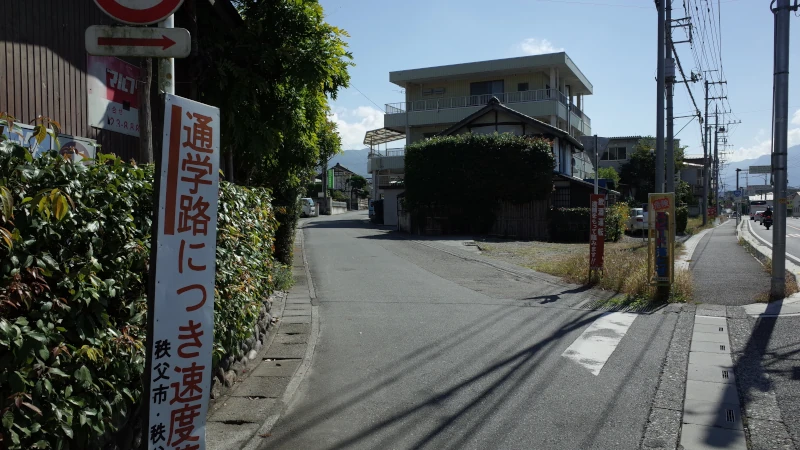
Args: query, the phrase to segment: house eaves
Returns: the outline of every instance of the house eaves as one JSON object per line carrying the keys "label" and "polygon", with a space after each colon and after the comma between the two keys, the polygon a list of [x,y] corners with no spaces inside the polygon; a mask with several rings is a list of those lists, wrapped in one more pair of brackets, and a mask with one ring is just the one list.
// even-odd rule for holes
{"label": "house eaves", "polygon": [[436,136],[443,136],[450,135],[490,111],[497,111],[509,114],[517,117],[528,124],[544,130],[544,133],[565,139],[571,143],[579,150],[584,150],[583,144],[563,130],[512,109],[500,103],[496,96],[489,100],[486,106],[477,111],[441,132]]}
{"label": "house eaves", "polygon": [[456,64],[390,72],[389,76],[390,82],[404,88],[411,84],[427,83],[435,81],[473,78],[477,76],[481,77],[510,75],[540,71],[551,68],[558,68],[561,72],[561,76],[571,87],[571,93],[589,95],[593,94],[593,85],[565,52],[554,53]]}

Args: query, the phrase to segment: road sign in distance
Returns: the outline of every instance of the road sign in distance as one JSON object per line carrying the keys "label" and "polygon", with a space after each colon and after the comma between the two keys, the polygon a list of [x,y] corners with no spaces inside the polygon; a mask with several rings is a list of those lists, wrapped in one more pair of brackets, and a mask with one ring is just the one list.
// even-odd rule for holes
{"label": "road sign in distance", "polygon": [[162,21],[174,13],[182,4],[184,0],[94,0],[98,7],[108,15],[120,22],[135,25],[146,25],[156,23]]}
{"label": "road sign in distance", "polygon": [[752,174],[768,174],[772,172],[772,170],[771,165],[762,165],[760,166],[750,166],[749,169],[749,173]]}
{"label": "road sign in distance", "polygon": [[742,193],[742,191],[740,190],[735,190],[734,192],[734,196],[737,197],[741,197]]}
{"label": "road sign in distance", "polygon": [[166,58],[185,58],[191,53],[191,39],[188,30],[181,28],[151,28],[96,26],[88,27],[85,34],[85,41],[87,52],[92,55],[101,56],[120,56]]}

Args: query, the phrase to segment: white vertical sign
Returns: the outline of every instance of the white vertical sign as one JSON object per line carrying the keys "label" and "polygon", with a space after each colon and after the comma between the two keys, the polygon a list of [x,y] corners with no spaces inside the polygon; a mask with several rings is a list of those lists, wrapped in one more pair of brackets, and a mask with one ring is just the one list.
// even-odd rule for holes
{"label": "white vertical sign", "polygon": [[149,392],[145,399],[150,402],[148,445],[151,450],[205,449],[205,427],[211,377],[218,191],[219,185],[219,109],[168,94],[164,96],[166,105],[160,182],[160,207],[158,213],[158,242],[153,319],[152,355]]}

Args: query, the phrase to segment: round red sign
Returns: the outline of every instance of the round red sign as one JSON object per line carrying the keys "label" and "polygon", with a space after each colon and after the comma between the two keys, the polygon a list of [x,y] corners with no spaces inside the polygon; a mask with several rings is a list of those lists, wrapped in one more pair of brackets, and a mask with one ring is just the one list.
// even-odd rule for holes
{"label": "round red sign", "polygon": [[121,22],[134,25],[146,25],[155,23],[163,20],[175,12],[182,4],[183,0],[149,0],[95,0],[95,3],[107,14],[113,18]]}

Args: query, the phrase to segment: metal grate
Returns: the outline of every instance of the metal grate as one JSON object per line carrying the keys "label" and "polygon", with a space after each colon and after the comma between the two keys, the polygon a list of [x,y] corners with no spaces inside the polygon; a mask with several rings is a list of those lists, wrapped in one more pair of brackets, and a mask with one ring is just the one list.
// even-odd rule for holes
{"label": "metal grate", "polygon": [[735,415],[734,410],[730,409],[727,409],[726,412],[726,418],[727,422],[731,422],[731,423],[735,422]]}
{"label": "metal grate", "polygon": [[724,345],[720,345],[720,350],[722,351],[726,350],[726,346]]}
{"label": "metal grate", "polygon": [[719,331],[722,332],[724,331],[724,328],[723,327],[719,327]]}
{"label": "metal grate", "polygon": [[722,373],[722,377],[723,379],[727,379],[729,378],[729,374],[727,370],[723,370]]}
{"label": "metal grate", "polygon": [[570,207],[570,187],[557,187],[553,196],[553,207],[558,208],[566,208]]}

